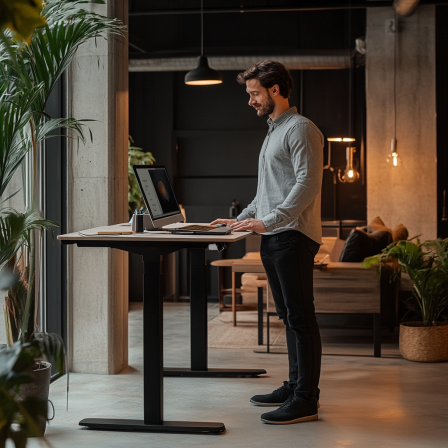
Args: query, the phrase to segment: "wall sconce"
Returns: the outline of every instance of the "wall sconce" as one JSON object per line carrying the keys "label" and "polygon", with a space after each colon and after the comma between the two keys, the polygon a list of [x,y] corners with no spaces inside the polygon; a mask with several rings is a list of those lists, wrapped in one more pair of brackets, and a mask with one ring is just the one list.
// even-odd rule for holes
{"label": "wall sconce", "polygon": [[338,179],[343,183],[352,183],[359,179],[359,172],[354,169],[353,162],[353,155],[356,151],[356,147],[346,147],[346,159],[347,163],[346,168],[343,175],[341,175],[341,169],[338,170]]}
{"label": "wall sconce", "polygon": [[387,163],[392,167],[400,167],[402,164],[402,160],[398,153],[397,148],[397,141],[395,138],[391,140],[391,151],[387,159]]}

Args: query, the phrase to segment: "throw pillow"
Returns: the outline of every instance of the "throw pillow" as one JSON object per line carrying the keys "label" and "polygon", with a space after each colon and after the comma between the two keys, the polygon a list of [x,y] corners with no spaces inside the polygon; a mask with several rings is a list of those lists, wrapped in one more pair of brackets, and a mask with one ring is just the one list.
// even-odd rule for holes
{"label": "throw pillow", "polygon": [[392,228],[392,237],[394,242],[398,241],[407,240],[407,239],[409,235],[407,228],[402,224],[398,224],[393,230]]}
{"label": "throw pillow", "polygon": [[371,233],[367,233],[358,229],[353,229],[350,233],[345,243],[339,259],[340,262],[362,262],[367,257],[378,254],[392,242],[392,236],[390,232],[384,230]]}
{"label": "throw pillow", "polygon": [[379,216],[375,218],[368,224],[367,229],[367,233],[371,233],[381,231],[389,231],[392,235],[392,230],[387,227]]}

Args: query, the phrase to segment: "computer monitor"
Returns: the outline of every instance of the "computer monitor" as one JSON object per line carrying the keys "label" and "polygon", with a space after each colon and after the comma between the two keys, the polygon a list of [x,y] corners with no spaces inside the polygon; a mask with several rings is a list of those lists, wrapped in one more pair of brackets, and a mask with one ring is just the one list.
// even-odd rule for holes
{"label": "computer monitor", "polygon": [[153,228],[159,228],[173,223],[184,222],[183,216],[181,212],[167,173],[164,166],[142,165],[133,165],[134,172],[136,176],[147,210],[152,222]]}

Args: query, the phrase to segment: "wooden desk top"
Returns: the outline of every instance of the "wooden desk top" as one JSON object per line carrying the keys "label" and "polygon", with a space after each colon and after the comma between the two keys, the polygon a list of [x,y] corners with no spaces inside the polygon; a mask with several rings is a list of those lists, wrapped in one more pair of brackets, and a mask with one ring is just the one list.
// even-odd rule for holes
{"label": "wooden desk top", "polygon": [[152,242],[184,242],[219,243],[232,243],[245,238],[251,234],[250,232],[237,232],[227,235],[179,235],[163,232],[156,232],[146,231],[143,233],[138,233],[127,235],[98,235],[98,231],[131,231],[131,225],[126,223],[116,225],[99,227],[57,236],[57,239],[64,242],[76,243],[82,241],[114,241],[127,242],[131,241]]}

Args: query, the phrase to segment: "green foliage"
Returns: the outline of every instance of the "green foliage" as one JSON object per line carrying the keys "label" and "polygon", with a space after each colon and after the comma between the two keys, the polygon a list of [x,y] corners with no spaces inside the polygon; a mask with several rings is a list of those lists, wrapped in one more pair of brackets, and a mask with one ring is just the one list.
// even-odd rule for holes
{"label": "green foliage", "polygon": [[397,259],[399,268],[409,275],[413,283],[414,289],[413,293],[421,313],[422,319],[426,326],[436,325],[442,314],[448,306],[448,239],[429,240],[422,244],[417,238],[415,242],[411,240],[395,242],[383,250],[381,254],[364,260],[362,266],[366,268],[381,264],[392,258]]}
{"label": "green foliage", "polygon": [[19,280],[15,286],[11,287],[5,300],[4,310],[6,319],[8,341],[10,345],[19,339],[25,342],[31,341],[34,333],[34,323],[32,317],[34,313],[34,275],[30,278],[29,268],[24,265],[24,254],[34,252],[33,238],[35,230],[40,232],[48,230],[52,232],[51,226],[58,226],[54,221],[42,219],[36,211],[32,210],[25,213],[21,213],[13,209],[2,209],[0,213],[0,270],[7,265],[19,273]]}
{"label": "green foliage", "polygon": [[135,209],[139,209],[145,206],[133,169],[133,165],[152,165],[156,161],[151,152],[144,152],[140,147],[130,146],[134,142],[131,136],[129,136],[128,143],[128,210],[130,215],[132,215]]}
{"label": "green foliage", "polygon": [[41,14],[43,6],[43,0],[0,0],[0,33],[3,28],[7,28],[13,33],[15,37],[22,39],[29,43],[30,37],[36,27],[39,27],[45,25],[45,18]]}
{"label": "green foliage", "polygon": [[[68,0],[46,0],[44,4],[38,0],[0,0],[0,194],[2,198],[10,181],[28,153],[32,153],[32,178],[28,179],[35,188],[37,165],[37,152],[43,149],[42,141],[58,135],[58,129],[71,131],[70,137],[86,140],[84,133],[87,120],[52,118],[45,113],[45,107],[50,94],[63,73],[70,64],[79,46],[92,39],[105,38],[111,34],[122,35],[124,27],[119,21],[83,9],[86,3],[105,3],[100,1]],[[18,275],[6,278],[3,272],[1,281],[10,287],[5,303],[5,314],[10,348],[0,351],[0,448],[4,446],[5,439],[12,438],[17,447],[24,447],[28,436],[37,435],[36,426],[29,417],[29,410],[39,411],[37,402],[27,401],[18,402],[11,391],[23,381],[29,381],[32,375],[31,370],[37,357],[53,358],[59,372],[64,373],[66,362],[63,340],[58,335],[39,333],[35,316],[35,265],[40,261],[38,243],[42,233],[57,224],[41,218],[35,210],[36,189],[33,187],[31,204],[24,214],[11,209],[0,209],[0,269],[14,270]],[[19,423],[20,431],[10,431],[12,421]],[[28,45],[18,41],[15,37],[24,38]],[[36,17],[36,11],[42,13]],[[11,30],[3,32],[5,27]]]}
{"label": "green foliage", "polygon": [[[4,447],[8,439],[12,440],[16,448],[22,448],[26,446],[26,441],[28,437],[44,436],[35,421],[36,417],[46,419],[47,415],[47,401],[32,397],[28,397],[22,400],[19,396],[19,389],[21,385],[31,382],[33,378],[33,369],[35,366],[35,360],[41,356],[40,348],[37,342],[24,344],[17,342],[10,347],[0,347],[0,447]],[[13,428],[13,424],[17,425]]]}
{"label": "green foliage", "polygon": [[[0,197],[4,193],[13,176],[29,152],[33,153],[32,186],[36,182],[37,154],[44,146],[39,144],[48,138],[57,136],[59,128],[71,131],[70,136],[86,142],[83,129],[88,120],[53,118],[45,114],[45,105],[55,85],[72,60],[79,46],[91,39],[105,37],[110,34],[122,34],[123,28],[120,22],[83,9],[87,1],[75,0],[47,0],[42,10],[43,24],[32,33],[29,45],[14,41],[10,32],[0,38]],[[43,219],[35,211],[35,188],[33,188],[31,209],[23,214],[6,209],[0,210],[0,269],[12,263],[15,270],[19,271],[20,281],[11,289],[6,302],[6,312],[9,343],[13,342],[19,338],[23,343],[32,340],[34,336],[35,265],[38,259],[38,241],[42,232],[57,224]]]}

